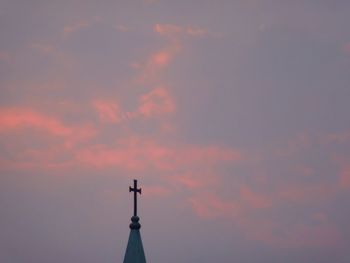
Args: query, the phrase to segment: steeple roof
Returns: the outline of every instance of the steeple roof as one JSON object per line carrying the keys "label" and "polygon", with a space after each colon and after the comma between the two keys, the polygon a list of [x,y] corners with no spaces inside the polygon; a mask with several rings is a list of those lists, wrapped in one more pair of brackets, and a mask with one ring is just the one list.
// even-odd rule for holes
{"label": "steeple roof", "polygon": [[134,187],[129,187],[129,192],[133,192],[134,194],[134,214],[131,218],[132,223],[129,225],[130,229],[129,239],[128,242],[125,254],[123,263],[146,263],[145,255],[142,242],[140,231],[141,226],[139,222],[139,218],[137,215],[137,193],[141,194],[141,189],[137,189],[137,180],[134,180]]}
{"label": "steeple roof", "polygon": [[130,225],[130,233],[127,247],[123,263],[146,263],[146,261],[143,246],[141,237],[140,230],[139,230],[141,226],[138,222],[140,217],[136,216],[131,217],[132,222]]}

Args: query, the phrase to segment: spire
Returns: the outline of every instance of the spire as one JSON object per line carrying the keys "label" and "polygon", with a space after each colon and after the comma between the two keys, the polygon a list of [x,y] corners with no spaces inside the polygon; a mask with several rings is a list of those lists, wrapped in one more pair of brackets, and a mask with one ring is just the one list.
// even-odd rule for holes
{"label": "spire", "polygon": [[134,214],[131,218],[132,223],[129,225],[130,229],[129,239],[128,242],[127,246],[123,263],[146,263],[146,262],[142,241],[140,231],[141,226],[139,222],[139,218],[137,215],[137,193],[141,194],[141,187],[139,190],[137,187],[137,180],[134,180],[134,187],[129,187],[129,192],[133,192],[134,194]]}

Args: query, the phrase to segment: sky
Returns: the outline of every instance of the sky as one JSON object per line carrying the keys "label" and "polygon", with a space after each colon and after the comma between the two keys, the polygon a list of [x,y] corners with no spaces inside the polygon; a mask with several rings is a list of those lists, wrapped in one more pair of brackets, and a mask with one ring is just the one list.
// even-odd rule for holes
{"label": "sky", "polygon": [[222,262],[350,263],[350,113],[350,0],[192,0],[186,1],[128,0],[0,0],[0,262],[25,263],[122,262],[127,244],[133,197],[127,190],[133,179],[138,179],[143,192],[138,201],[141,231],[147,261],[154,263]]}

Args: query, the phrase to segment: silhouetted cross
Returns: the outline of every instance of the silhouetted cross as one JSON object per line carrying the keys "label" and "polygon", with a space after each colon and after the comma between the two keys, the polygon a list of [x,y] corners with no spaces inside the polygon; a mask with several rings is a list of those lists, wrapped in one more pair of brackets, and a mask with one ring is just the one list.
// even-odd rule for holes
{"label": "silhouetted cross", "polygon": [[134,180],[134,186],[133,188],[129,186],[129,192],[134,192],[134,216],[137,216],[137,193],[140,193],[141,195],[141,188],[139,189],[137,189],[137,180]]}

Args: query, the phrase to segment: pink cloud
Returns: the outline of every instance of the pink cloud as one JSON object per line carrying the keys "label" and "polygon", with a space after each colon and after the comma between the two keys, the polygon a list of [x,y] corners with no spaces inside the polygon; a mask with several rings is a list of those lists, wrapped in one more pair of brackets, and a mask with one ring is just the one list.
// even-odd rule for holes
{"label": "pink cloud", "polygon": [[280,146],[275,150],[275,154],[279,156],[285,157],[289,157],[307,149],[311,146],[312,141],[310,137],[307,133],[302,133],[298,134],[294,137],[288,140],[282,147]]}
{"label": "pink cloud", "polygon": [[267,208],[272,206],[272,201],[266,196],[265,195],[254,192],[246,185],[242,185],[240,188],[240,200],[241,200],[245,203],[246,203],[250,206],[257,209],[262,208]]}
{"label": "pink cloud", "polygon": [[171,190],[169,188],[160,186],[147,186],[143,189],[147,189],[141,193],[146,197],[162,197],[167,196],[171,194]]}
{"label": "pink cloud", "polygon": [[189,199],[189,201],[193,209],[197,215],[203,218],[214,218],[219,216],[220,215],[225,215],[229,217],[231,217],[235,215],[239,212],[239,206],[233,202],[231,201],[225,201],[212,194],[205,194],[207,195],[202,195],[197,197],[193,197]]}
{"label": "pink cloud", "polygon": [[176,25],[168,24],[156,24],[154,27],[154,31],[162,35],[169,36],[174,36],[172,35],[180,33],[182,32],[182,28]]}
{"label": "pink cloud", "polygon": [[123,32],[127,32],[130,31],[130,28],[124,25],[118,25],[114,27],[119,31]]}
{"label": "pink cloud", "polygon": [[204,146],[182,146],[161,144],[149,138],[135,137],[129,137],[118,141],[118,143],[111,146],[103,145],[93,145],[80,149],[76,153],[76,158],[82,165],[99,169],[103,169],[113,167],[129,170],[154,169],[160,171],[177,172],[178,169],[196,169],[204,166],[208,169],[220,163],[227,162],[232,162],[240,160],[241,155],[237,150],[228,149],[212,146],[202,147]]}
{"label": "pink cloud", "polygon": [[158,116],[175,112],[176,107],[173,99],[169,92],[164,88],[163,87],[159,87],[154,89],[140,98],[140,104],[138,112],[143,116],[147,118],[154,116]]}
{"label": "pink cloud", "polygon": [[297,165],[295,169],[295,170],[298,174],[302,174],[304,176],[311,176],[315,174],[315,172],[313,168],[305,165]]}
{"label": "pink cloud", "polygon": [[174,38],[179,36],[181,33],[189,35],[189,36],[200,37],[204,36],[208,34],[208,32],[206,29],[198,27],[194,27],[190,26],[186,27],[182,27],[177,25],[171,24],[156,24],[154,27],[154,31],[159,34],[165,36]]}
{"label": "pink cloud", "polygon": [[38,51],[42,54],[48,56],[58,62],[64,65],[64,67],[68,68],[72,68],[75,64],[75,62],[73,58],[63,52],[53,44],[47,43],[32,43],[31,48]]}
{"label": "pink cloud", "polygon": [[[309,247],[318,248],[336,246],[342,241],[342,237],[336,227],[328,222],[327,217],[323,214],[317,214],[317,224],[311,225],[297,223],[286,225],[286,222],[279,222],[269,219],[269,216],[257,217],[253,212],[258,208],[266,207],[265,202],[261,203],[254,197],[252,202],[246,203],[246,192],[239,199],[231,200],[225,200],[213,194],[206,193],[190,197],[189,203],[196,215],[204,219],[223,218],[228,220],[239,229],[241,229],[247,238],[251,240],[256,240],[275,247],[291,248],[302,247]],[[249,200],[252,193],[248,193]],[[257,206],[251,206],[252,203]],[[270,202],[266,205],[270,206]]]}
{"label": "pink cloud", "polygon": [[8,52],[1,52],[0,50],[0,61],[4,61],[8,63],[12,62],[13,60],[13,56]]}
{"label": "pink cloud", "polygon": [[76,152],[76,160],[85,166],[90,167],[94,167],[98,169],[103,169],[112,167],[116,167],[127,170],[141,170],[146,168],[147,164],[144,159],[143,152],[130,144],[128,145],[119,144],[114,147],[110,147],[100,144],[102,145],[94,145],[81,149]]}
{"label": "pink cloud", "polygon": [[85,21],[79,21],[73,24],[64,26],[63,32],[67,34],[70,33],[72,33],[81,29],[89,26],[90,25],[89,22]]}
{"label": "pink cloud", "polygon": [[169,64],[171,58],[171,54],[168,52],[164,50],[158,52],[153,55],[152,55],[151,59],[151,63],[157,65],[161,67],[163,67]]}
{"label": "pink cloud", "polygon": [[186,173],[188,174],[177,175],[179,176],[174,176],[174,180],[178,183],[179,183],[190,189],[197,189],[203,186],[203,181],[205,181],[201,178],[194,178],[192,174],[190,174]]}
{"label": "pink cloud", "polygon": [[342,240],[339,230],[335,226],[328,223],[321,223],[314,225],[300,224],[302,223],[287,226],[276,222],[264,220],[257,222],[252,221],[248,219],[241,225],[245,230],[248,238],[254,240],[260,241],[274,247],[287,248],[297,248],[301,247],[306,248],[323,248],[337,246]]}
{"label": "pink cloud", "polygon": [[350,189],[350,165],[344,165],[341,169],[339,176],[339,186],[343,189]]}
{"label": "pink cloud", "polygon": [[333,133],[325,135],[326,136],[321,137],[321,141],[319,142],[327,144],[330,143],[345,143],[350,141],[350,133],[349,131],[345,131],[343,132]]}
{"label": "pink cloud", "polygon": [[290,183],[280,187],[280,189],[274,194],[281,200],[290,202],[303,203],[308,203],[326,199],[331,197],[336,193],[337,189],[335,184],[324,183],[322,182],[318,182],[313,184],[308,184],[296,183],[292,184]]}
{"label": "pink cloud", "polygon": [[201,37],[207,35],[208,33],[206,29],[200,28],[189,27],[186,29],[186,33],[191,36]]}
{"label": "pink cloud", "polygon": [[350,43],[347,43],[343,45],[342,49],[345,54],[350,55]]}
{"label": "pink cloud", "polygon": [[309,225],[302,224],[298,224],[286,230],[286,237],[282,240],[277,240],[276,244],[287,246],[298,247],[325,247],[334,246],[338,244],[342,239],[340,234],[337,228],[330,224],[321,224],[313,226]]}
{"label": "pink cloud", "polygon": [[70,126],[66,125],[62,122],[56,118],[50,117],[44,114],[30,109],[20,108],[4,108],[0,110],[0,132],[6,133],[15,130],[28,129],[32,129],[45,132],[53,136],[63,137],[67,139],[69,143],[85,140],[95,136],[96,131],[91,125],[79,126]]}
{"label": "pink cloud", "polygon": [[6,132],[6,130],[10,130],[18,128],[34,128],[44,130],[55,136],[67,136],[72,134],[72,129],[66,126],[61,122],[53,118],[48,117],[40,113],[33,111],[29,109],[12,108],[10,109],[0,109],[0,131]]}
{"label": "pink cloud", "polygon": [[65,175],[74,164],[74,160],[72,154],[72,147],[61,141],[62,138],[55,138],[59,140],[52,140],[52,136],[47,138],[46,134],[40,134],[39,138],[26,130],[25,133],[15,133],[15,137],[11,134],[7,134],[2,137],[1,145],[4,150],[0,155],[0,165],[1,169],[19,171],[42,171],[49,172],[49,174],[54,174],[58,171],[64,171]]}
{"label": "pink cloud", "polygon": [[184,168],[179,170],[184,170],[184,172],[179,172],[171,176],[170,181],[175,183],[177,186],[184,187],[193,192],[197,191],[201,191],[205,189],[214,188],[220,187],[221,180],[219,174],[212,168],[210,164],[205,164],[207,165],[197,163],[193,165],[183,164],[178,163],[178,166]]}
{"label": "pink cloud", "polygon": [[105,101],[101,100],[94,100],[93,105],[98,114],[101,121],[107,123],[117,123],[121,121],[122,119],[122,115],[120,107],[116,102]]}
{"label": "pink cloud", "polygon": [[33,45],[32,43],[32,48],[33,48],[40,51],[41,52],[47,54],[53,54],[57,51],[55,46],[54,45],[38,43],[34,43]]}

